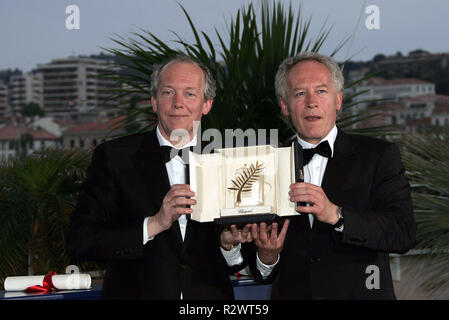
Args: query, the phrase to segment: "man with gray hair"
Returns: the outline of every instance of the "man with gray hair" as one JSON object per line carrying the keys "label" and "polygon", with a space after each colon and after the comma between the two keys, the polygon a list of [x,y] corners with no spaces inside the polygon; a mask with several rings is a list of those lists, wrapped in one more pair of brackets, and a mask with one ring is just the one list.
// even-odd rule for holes
{"label": "man with gray hair", "polygon": [[[283,247],[271,250],[258,248],[258,258],[267,267],[262,274],[256,267],[254,254],[250,262],[253,273],[259,281],[272,282],[272,299],[395,299],[388,253],[404,253],[414,246],[416,227],[410,195],[410,186],[405,176],[399,150],[395,144],[374,138],[344,133],[336,124],[337,113],[342,107],[343,76],[337,63],[330,57],[314,53],[301,53],[296,56],[285,59],[278,69],[275,86],[282,112],[290,121],[297,133],[296,140],[304,155],[304,181],[291,184],[289,193],[290,201],[297,203],[298,216],[289,218],[290,223]],[[257,233],[252,236],[257,244]]]}
{"label": "man with gray hair", "polygon": [[215,91],[215,83],[209,70],[202,64],[186,56],[178,55],[165,61],[153,69],[151,105],[158,118],[157,127],[150,131],[120,138],[104,143],[96,148],[84,182],[81,188],[78,204],[70,217],[70,230],[68,240],[68,252],[75,261],[103,261],[108,263],[102,291],[103,299],[233,299],[234,295],[229,276],[238,270],[242,259],[235,256],[234,245],[249,238],[249,227],[239,230],[219,232],[212,223],[201,223],[188,219],[196,200],[187,180],[186,164],[178,153],[181,149],[195,146],[201,142],[197,137],[197,129],[194,124],[211,110]]}

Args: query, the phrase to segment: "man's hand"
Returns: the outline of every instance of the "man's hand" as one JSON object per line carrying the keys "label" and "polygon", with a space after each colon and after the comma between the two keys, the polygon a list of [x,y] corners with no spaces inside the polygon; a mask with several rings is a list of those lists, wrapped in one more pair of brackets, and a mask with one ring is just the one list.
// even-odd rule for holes
{"label": "man's hand", "polygon": [[186,198],[195,196],[194,192],[190,190],[190,186],[186,184],[175,184],[170,189],[165,196],[162,202],[161,208],[157,214],[149,218],[147,226],[148,230],[148,237],[150,238],[163,231],[169,229],[176,220],[183,214],[191,214],[194,210],[185,206],[190,205],[195,205],[197,200]]}
{"label": "man's hand", "polygon": [[259,260],[263,263],[267,265],[272,265],[277,261],[278,255],[282,250],[290,220],[286,219],[280,232],[278,236],[278,223],[274,222],[269,226],[264,222],[260,223],[260,225],[253,223],[251,227],[251,236],[255,243],[258,248],[258,254]]}
{"label": "man's hand", "polygon": [[310,213],[314,215],[317,220],[332,225],[338,222],[338,207],[329,200],[321,187],[308,183],[301,182],[303,183],[295,183],[291,185],[289,194],[291,202],[305,202],[310,204],[310,206],[297,206],[296,211],[303,213]]}
{"label": "man's hand", "polygon": [[230,225],[230,229],[226,228],[222,231],[220,238],[220,244],[225,250],[229,250],[240,243],[245,242],[251,242],[252,240],[250,229],[252,224],[247,224],[241,230],[237,229],[237,225]]}

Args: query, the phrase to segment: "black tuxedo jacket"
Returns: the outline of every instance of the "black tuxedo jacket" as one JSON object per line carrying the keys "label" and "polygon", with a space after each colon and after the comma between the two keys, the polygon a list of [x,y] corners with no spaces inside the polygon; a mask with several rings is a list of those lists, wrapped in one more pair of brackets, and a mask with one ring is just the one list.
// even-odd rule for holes
{"label": "black tuxedo jacket", "polygon": [[159,210],[163,199],[170,187],[165,165],[161,158],[160,149],[155,130],[148,133],[133,135],[104,143],[95,149],[86,180],[82,186],[77,206],[70,218],[70,230],[68,238],[68,252],[75,261],[107,261],[107,267],[102,294],[102,298],[141,299],[179,299],[182,290],[183,299],[234,299],[234,294],[228,275],[235,271],[228,268],[219,248],[219,234],[212,223],[199,223],[192,220],[188,220],[184,243],[181,234],[177,220],[171,228],[157,235],[143,246],[143,221],[145,217],[156,214]]}
{"label": "black tuxedo jacket", "polygon": [[[339,129],[334,148],[334,156],[328,162],[321,186],[331,202],[343,207],[344,231],[340,234],[332,226],[315,220],[311,229],[307,214],[289,217],[290,223],[280,260],[271,274],[265,281],[272,282],[272,299],[395,299],[389,261],[389,253],[404,253],[414,246],[416,230],[408,181],[405,177],[399,151],[396,145],[378,139],[346,134]],[[252,271],[258,280],[263,281],[255,267],[254,246],[247,246]]]}

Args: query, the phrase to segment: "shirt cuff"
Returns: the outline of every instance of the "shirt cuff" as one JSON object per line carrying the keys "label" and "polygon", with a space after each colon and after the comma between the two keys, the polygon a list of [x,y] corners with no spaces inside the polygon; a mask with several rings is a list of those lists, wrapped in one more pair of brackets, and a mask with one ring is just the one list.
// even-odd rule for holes
{"label": "shirt cuff", "polygon": [[143,226],[143,245],[144,245],[149,241],[154,239],[154,237],[148,238],[148,230],[147,226],[149,217],[147,217],[144,219]]}
{"label": "shirt cuff", "polygon": [[341,226],[337,228],[334,228],[335,231],[339,232],[343,232],[344,229],[344,225]]}
{"label": "shirt cuff", "polygon": [[228,251],[224,250],[221,246],[220,248],[221,252],[227,263],[229,267],[233,267],[232,266],[241,264],[243,262],[243,258],[241,252],[241,246],[240,242],[237,246]]}
{"label": "shirt cuff", "polygon": [[256,264],[257,268],[261,274],[263,279],[265,279],[270,275],[272,271],[279,261],[280,257],[279,253],[277,259],[277,260],[274,264],[270,265],[267,265],[261,262],[258,256],[258,253],[256,253]]}

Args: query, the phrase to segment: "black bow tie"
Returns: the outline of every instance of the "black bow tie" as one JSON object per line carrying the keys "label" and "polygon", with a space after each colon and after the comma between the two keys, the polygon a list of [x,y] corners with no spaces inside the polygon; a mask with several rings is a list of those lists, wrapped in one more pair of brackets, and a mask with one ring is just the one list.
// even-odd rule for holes
{"label": "black bow tie", "polygon": [[182,149],[178,149],[168,146],[160,146],[161,150],[162,158],[165,163],[169,162],[171,160],[177,155],[178,155],[184,160],[182,161],[187,162],[186,159],[182,158],[183,153],[183,150],[185,150],[185,157],[187,157],[188,152],[189,148],[191,150],[192,147],[187,147]]}
{"label": "black bow tie", "polygon": [[317,146],[317,147],[309,149],[304,149],[303,152],[304,161],[303,166],[307,165],[314,155],[314,154],[318,154],[322,156],[327,158],[331,157],[331,153],[332,153],[330,146],[327,140],[322,142]]}

